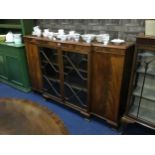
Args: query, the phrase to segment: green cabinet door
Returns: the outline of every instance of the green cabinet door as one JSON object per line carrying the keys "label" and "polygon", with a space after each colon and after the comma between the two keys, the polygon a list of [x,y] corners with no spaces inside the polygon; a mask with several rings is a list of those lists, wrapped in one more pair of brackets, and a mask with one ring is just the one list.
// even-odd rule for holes
{"label": "green cabinet door", "polygon": [[0,44],[0,81],[1,81],[10,85],[14,87],[23,91],[27,92],[31,90],[30,85],[30,83],[28,74],[28,70],[27,66],[25,50],[24,46],[18,47],[11,46],[7,46],[2,44]]}
{"label": "green cabinet door", "polygon": [[0,78],[5,79],[3,80],[8,80],[7,72],[6,71],[5,61],[5,57],[0,51]]}
{"label": "green cabinet door", "polygon": [[23,86],[23,84],[21,72],[21,66],[19,61],[18,58],[9,56],[6,56],[6,60],[7,70],[10,72],[8,72],[9,74],[8,75],[9,81],[17,85],[22,86]]}

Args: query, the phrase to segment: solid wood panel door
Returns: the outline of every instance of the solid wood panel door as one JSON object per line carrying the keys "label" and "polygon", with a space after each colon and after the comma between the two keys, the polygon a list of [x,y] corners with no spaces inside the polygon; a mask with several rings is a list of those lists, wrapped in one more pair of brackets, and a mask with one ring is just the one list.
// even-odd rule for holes
{"label": "solid wood panel door", "polygon": [[31,84],[33,89],[40,92],[42,91],[42,76],[40,62],[40,58],[38,49],[37,45],[26,42],[26,51],[28,52],[26,52],[28,64],[30,77],[31,79]]}
{"label": "solid wood panel door", "polygon": [[91,112],[95,114],[100,117],[104,118],[112,124],[117,125],[117,120],[119,107],[120,97],[121,85],[123,73],[124,60],[124,56],[110,53],[107,52],[105,47],[105,54],[102,50],[102,52],[94,52],[92,58],[92,84],[91,95],[92,99],[91,108]]}

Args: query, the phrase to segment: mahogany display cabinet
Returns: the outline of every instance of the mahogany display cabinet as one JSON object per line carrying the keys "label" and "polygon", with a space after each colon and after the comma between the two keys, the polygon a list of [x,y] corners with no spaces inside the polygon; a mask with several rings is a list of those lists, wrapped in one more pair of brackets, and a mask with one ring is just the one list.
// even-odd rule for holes
{"label": "mahogany display cabinet", "polygon": [[24,38],[26,46],[26,51],[27,57],[32,88],[34,90],[41,93],[45,98],[48,98],[78,111],[87,116],[94,115],[101,118],[105,120],[115,127],[118,126],[121,117],[123,113],[125,107],[129,80],[134,49],[134,44],[130,43],[127,43],[123,45],[109,45],[105,46],[101,44],[97,43],[92,43],[90,44],[82,42],[60,41],[57,40],[55,41],[40,37],[29,36],[25,36]]}
{"label": "mahogany display cabinet", "polygon": [[143,36],[142,35],[137,37],[136,42],[136,50],[134,56],[134,60],[132,70],[131,79],[130,83],[128,99],[127,106],[125,114],[122,119],[123,124],[133,123],[137,123],[146,126],[150,128],[155,129],[155,37]]}

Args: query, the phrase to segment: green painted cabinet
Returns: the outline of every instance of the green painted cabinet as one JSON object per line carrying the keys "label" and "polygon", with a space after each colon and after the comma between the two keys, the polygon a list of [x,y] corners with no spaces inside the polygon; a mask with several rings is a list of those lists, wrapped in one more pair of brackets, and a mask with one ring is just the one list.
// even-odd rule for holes
{"label": "green painted cabinet", "polygon": [[5,61],[5,57],[3,53],[3,52],[0,51],[0,78],[6,80],[8,80],[7,72],[6,71]]}
{"label": "green painted cabinet", "polygon": [[[26,57],[25,45],[23,44],[17,45],[13,43],[9,43],[1,42],[0,45],[0,82],[2,82],[10,85],[16,88],[26,92],[30,91],[31,89],[28,71]],[[0,34],[5,34],[10,31],[11,31],[14,33],[20,33],[23,35],[31,34],[33,25],[33,20],[24,19],[26,20],[18,19],[1,19],[0,22]]]}
{"label": "green painted cabinet", "polygon": [[12,85],[10,86],[14,86],[14,87],[24,91],[27,92],[31,90],[30,87],[29,78],[27,68],[27,64],[26,59],[25,50],[24,46],[18,47],[8,46],[0,44],[0,81]]}

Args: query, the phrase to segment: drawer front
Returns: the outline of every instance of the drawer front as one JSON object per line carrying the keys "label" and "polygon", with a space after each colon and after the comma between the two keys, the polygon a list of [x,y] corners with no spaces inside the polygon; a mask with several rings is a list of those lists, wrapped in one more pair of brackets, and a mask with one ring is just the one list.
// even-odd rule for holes
{"label": "drawer front", "polygon": [[60,43],[50,41],[46,40],[36,40],[36,44],[39,46],[45,47],[49,47],[58,48],[60,45]]}
{"label": "drawer front", "polygon": [[61,49],[65,51],[72,51],[80,53],[86,53],[86,54],[91,51],[91,47],[89,46],[85,46],[74,44],[69,44],[61,43]]}
{"label": "drawer front", "polygon": [[125,50],[112,48],[107,48],[94,46],[93,49],[94,53],[95,52],[107,53],[112,54],[121,55],[125,55]]}

